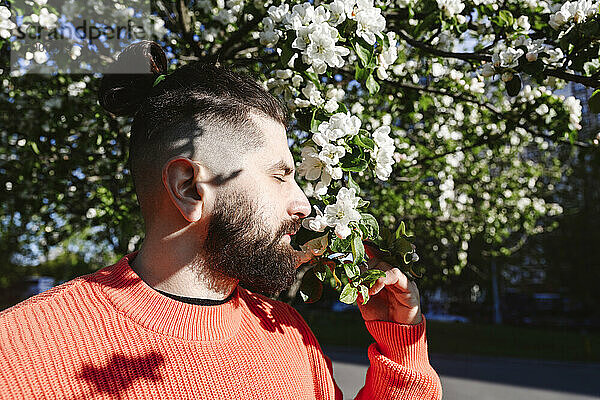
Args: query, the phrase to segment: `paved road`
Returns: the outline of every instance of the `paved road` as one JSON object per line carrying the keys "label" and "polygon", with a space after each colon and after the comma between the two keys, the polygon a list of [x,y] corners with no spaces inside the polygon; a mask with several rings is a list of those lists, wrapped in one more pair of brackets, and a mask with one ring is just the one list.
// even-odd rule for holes
{"label": "paved road", "polygon": [[[444,400],[518,400],[522,399],[533,400],[564,400],[568,399],[579,400],[600,399],[600,364],[587,364],[511,359],[513,358],[493,358],[469,356],[453,356],[432,354],[429,359],[440,376],[444,392]],[[335,378],[344,393],[344,399],[352,399],[364,384],[368,361],[365,349],[350,349],[325,347],[324,351],[333,361]]]}

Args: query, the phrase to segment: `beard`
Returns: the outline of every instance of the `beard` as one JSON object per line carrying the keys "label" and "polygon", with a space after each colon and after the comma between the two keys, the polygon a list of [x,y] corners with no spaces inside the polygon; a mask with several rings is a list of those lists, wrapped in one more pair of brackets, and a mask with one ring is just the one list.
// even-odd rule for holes
{"label": "beard", "polygon": [[206,239],[204,243],[204,258],[211,269],[224,275],[239,280],[239,285],[246,289],[272,297],[289,288],[295,280],[298,257],[290,244],[281,240],[285,234],[299,229],[300,223],[291,220],[281,225],[274,234],[265,227],[265,219],[258,212],[258,206],[248,197],[242,193],[235,192],[224,196],[219,196],[215,204],[215,210],[209,222]]}

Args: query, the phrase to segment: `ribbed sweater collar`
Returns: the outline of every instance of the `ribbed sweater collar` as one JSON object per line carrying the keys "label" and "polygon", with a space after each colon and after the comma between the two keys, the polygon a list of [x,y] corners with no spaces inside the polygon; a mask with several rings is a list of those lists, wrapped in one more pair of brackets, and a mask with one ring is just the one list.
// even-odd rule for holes
{"label": "ribbed sweater collar", "polygon": [[234,290],[232,298],[224,304],[207,306],[189,304],[172,299],[159,293],[148,285],[131,269],[130,262],[137,256],[137,251],[126,255],[114,265],[104,268],[92,275],[92,279],[98,284],[105,295],[118,311],[149,330],[166,335],[188,340],[207,341],[225,340],[231,338],[237,331],[240,325],[241,317],[239,286]]}

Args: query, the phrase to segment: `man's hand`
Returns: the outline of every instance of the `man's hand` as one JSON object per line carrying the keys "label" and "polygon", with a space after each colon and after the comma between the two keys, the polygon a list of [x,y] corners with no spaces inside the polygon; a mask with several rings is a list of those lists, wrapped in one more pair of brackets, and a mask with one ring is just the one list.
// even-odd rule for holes
{"label": "man's hand", "polygon": [[404,324],[419,324],[422,320],[419,291],[415,282],[409,280],[400,270],[381,260],[376,257],[376,253],[370,248],[365,246],[369,259],[368,261],[369,269],[378,269],[385,272],[387,276],[379,278],[369,290],[370,299],[364,306],[361,295],[357,301],[361,313],[365,321],[370,321],[374,320],[394,322]]}

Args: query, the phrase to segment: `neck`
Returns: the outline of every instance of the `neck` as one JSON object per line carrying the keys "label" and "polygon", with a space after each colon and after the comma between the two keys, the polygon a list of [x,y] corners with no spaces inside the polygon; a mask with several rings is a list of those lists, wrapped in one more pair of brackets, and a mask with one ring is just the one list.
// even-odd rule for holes
{"label": "neck", "polygon": [[162,238],[158,240],[147,238],[135,258],[130,264],[132,268],[149,286],[162,291],[179,296],[215,300],[222,300],[227,298],[233,291],[237,285],[237,280],[223,275],[207,266],[202,257],[198,255],[197,249],[193,249],[189,247],[190,240],[180,241],[176,239]]}

